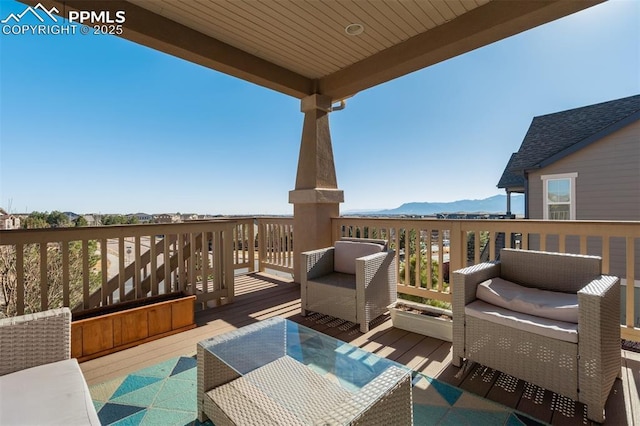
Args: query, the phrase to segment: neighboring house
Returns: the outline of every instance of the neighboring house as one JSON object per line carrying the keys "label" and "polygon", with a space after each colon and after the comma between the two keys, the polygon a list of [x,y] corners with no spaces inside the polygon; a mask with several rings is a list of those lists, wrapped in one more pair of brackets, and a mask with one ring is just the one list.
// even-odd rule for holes
{"label": "neighboring house", "polygon": [[220,215],[215,215],[205,214],[201,214],[203,215],[198,215],[197,219],[200,220],[209,220],[219,218],[222,216]]}
{"label": "neighboring house", "polygon": [[21,222],[19,217],[9,214],[3,213],[5,214],[0,214],[0,230],[4,230],[19,229],[21,226]]}
{"label": "neighboring house", "polygon": [[534,118],[518,151],[512,155],[497,186],[506,190],[508,195],[514,192],[525,194],[525,217],[531,219],[570,220],[640,220],[640,94],[625,98],[546,115]]}
{"label": "neighboring house", "polygon": [[127,215],[130,217],[132,216],[137,218],[138,222],[141,223],[146,223],[150,222],[153,218],[152,215],[144,213],[134,213],[136,214]]}
{"label": "neighboring house", "polygon": [[180,216],[176,214],[157,214],[159,215],[154,215],[153,219],[155,223],[179,223],[180,221]]}
{"label": "neighboring house", "polygon": [[69,220],[69,222],[74,222],[80,215],[77,214],[72,212],[63,212],[63,213]]}
{"label": "neighboring house", "polygon": [[100,225],[100,223],[93,215],[87,214],[86,215],[82,215],[82,217],[86,220],[87,224],[87,226],[95,226]]}
{"label": "neighboring house", "polygon": [[[511,193],[525,193],[525,217],[529,219],[556,220],[640,220],[640,94],[625,98],[546,115],[534,118],[518,151],[512,155],[497,186],[506,190],[509,198]],[[623,239],[614,237],[610,242],[611,258],[610,272],[624,278],[626,274]],[[571,237],[566,240],[566,252],[579,252],[579,242]],[[588,245],[588,253],[600,255],[602,250],[601,242],[591,241]],[[546,250],[555,251],[559,248],[557,239],[547,239]],[[636,262],[635,271],[640,271],[640,241],[636,240]],[[539,240],[535,237],[529,237],[529,249],[539,248]],[[636,276],[636,287],[640,284]]]}

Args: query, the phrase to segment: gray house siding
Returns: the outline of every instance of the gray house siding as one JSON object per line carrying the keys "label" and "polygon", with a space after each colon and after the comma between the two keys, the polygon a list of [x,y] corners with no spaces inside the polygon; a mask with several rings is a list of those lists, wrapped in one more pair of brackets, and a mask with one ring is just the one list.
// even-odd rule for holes
{"label": "gray house siding", "polygon": [[[544,181],[540,178],[545,175],[563,175],[575,178],[575,203],[570,212],[576,220],[629,221],[640,221],[640,94],[632,96],[545,115],[534,117],[518,151],[511,157],[498,183],[498,187],[517,192],[524,184],[526,217],[539,220],[545,218]],[[609,238],[609,266],[604,272],[617,275],[626,283],[626,236]],[[633,240],[634,250],[633,268],[635,283],[636,326],[640,326],[640,237]],[[587,254],[602,255],[602,238],[590,237],[587,241]],[[564,251],[571,253],[579,253],[579,238],[571,235],[564,237]],[[547,235],[545,241],[545,251],[560,251],[559,235]],[[540,249],[540,235],[528,234],[528,249]],[[558,198],[553,217],[561,217],[567,214],[566,207]],[[556,194],[560,195],[564,189],[560,182],[554,184]],[[623,288],[622,301],[624,307],[626,292]]]}
{"label": "gray house siding", "polygon": [[[529,219],[543,219],[543,182],[540,176],[577,172],[576,185],[576,220],[640,220],[640,120],[542,169],[529,173]],[[624,238],[610,238],[610,273],[624,278],[626,274],[625,254],[626,254]],[[602,255],[602,244],[599,239],[589,238],[587,246],[589,254]],[[635,280],[640,279],[640,240],[635,240]],[[574,237],[567,237],[566,244],[566,252],[579,253],[579,240]],[[545,249],[555,252],[559,248],[557,236],[548,236]],[[539,238],[533,235],[530,239],[530,250],[539,248]]]}
{"label": "gray house siding", "polygon": [[541,176],[545,175],[577,172],[576,185],[576,220],[640,220],[640,120],[542,169],[529,173],[529,200],[529,219],[543,219],[543,183]]}

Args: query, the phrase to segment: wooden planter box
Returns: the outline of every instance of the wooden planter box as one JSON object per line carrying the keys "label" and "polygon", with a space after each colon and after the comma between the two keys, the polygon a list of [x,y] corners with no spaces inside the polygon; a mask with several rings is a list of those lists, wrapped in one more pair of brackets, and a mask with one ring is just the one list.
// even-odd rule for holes
{"label": "wooden planter box", "polygon": [[399,300],[388,307],[392,321],[393,327],[451,342],[452,340],[452,312],[448,310],[403,300]]}
{"label": "wooden planter box", "polygon": [[99,357],[163,337],[191,329],[195,327],[194,316],[194,307],[195,295],[186,296],[181,293],[173,293],[135,301],[125,302],[102,308],[85,311],[77,315],[73,314],[73,321],[71,327],[71,356],[77,358],[80,362]]}

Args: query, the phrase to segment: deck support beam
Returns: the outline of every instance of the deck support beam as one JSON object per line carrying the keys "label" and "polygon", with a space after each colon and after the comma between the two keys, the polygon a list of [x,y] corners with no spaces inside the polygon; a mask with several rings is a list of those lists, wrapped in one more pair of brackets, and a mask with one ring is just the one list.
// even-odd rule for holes
{"label": "deck support beam", "polygon": [[333,245],[332,237],[331,219],[340,215],[339,204],[344,201],[343,191],[338,189],[330,134],[328,113],[331,111],[332,99],[326,96],[315,94],[301,99],[301,110],[304,114],[304,118],[295,189],[289,192],[289,203],[294,204],[294,280],[300,283],[300,253],[306,251]]}

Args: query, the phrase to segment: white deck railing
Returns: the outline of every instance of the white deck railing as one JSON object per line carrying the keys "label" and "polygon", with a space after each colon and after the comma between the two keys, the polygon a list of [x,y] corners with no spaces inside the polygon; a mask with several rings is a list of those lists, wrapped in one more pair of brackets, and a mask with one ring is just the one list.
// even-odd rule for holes
{"label": "white deck railing", "polygon": [[272,269],[284,272],[293,273],[294,260],[293,251],[293,217],[287,217],[285,218],[259,218],[257,221],[258,225],[259,257],[259,270]]}
{"label": "white deck railing", "polygon": [[211,300],[232,299],[234,282],[233,273],[233,235],[236,223],[232,221],[199,221],[176,224],[157,224],[0,231],[0,280],[2,302],[8,315],[17,315],[66,305],[77,311],[113,304],[123,300],[141,299],[154,295],[178,291],[197,295],[197,302],[205,303]]}
{"label": "white deck railing", "polygon": [[[294,247],[293,217],[282,218],[249,218],[169,224],[0,231],[0,303],[5,304],[10,315],[65,305],[81,310],[174,291],[196,294],[198,303],[233,299],[233,271],[240,269],[253,271],[257,262],[259,270],[271,269],[293,273]],[[636,307],[640,290],[636,290],[640,275],[640,222],[500,220],[458,220],[343,217],[332,220],[334,241],[345,236],[386,238],[398,254],[398,293],[450,302],[452,290],[448,280],[449,271],[483,261],[496,259],[501,246],[598,255],[603,258],[603,272],[619,276],[623,279],[622,338],[640,341],[640,314]]]}
{"label": "white deck railing", "polygon": [[[507,247],[596,255],[601,256],[603,273],[622,277],[624,301],[621,314],[621,336],[626,339],[640,341],[640,312],[636,312],[636,304],[639,299],[640,259],[640,222],[568,221],[500,220],[383,219],[342,217],[333,220],[334,240],[344,236],[351,236],[388,239],[392,247],[397,250],[399,279],[398,292],[406,294],[445,301],[451,301],[451,289],[446,281],[446,272],[483,261],[496,259],[501,241]],[[411,261],[412,267],[404,267],[406,260]]]}

